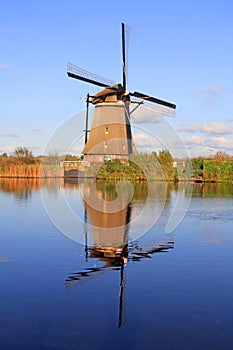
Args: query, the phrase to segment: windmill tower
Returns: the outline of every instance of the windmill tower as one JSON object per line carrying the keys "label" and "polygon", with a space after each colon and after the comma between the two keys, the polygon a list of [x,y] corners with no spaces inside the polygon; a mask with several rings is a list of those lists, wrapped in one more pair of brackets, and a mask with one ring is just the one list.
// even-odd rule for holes
{"label": "windmill tower", "polygon": [[[87,102],[86,115],[85,144],[82,152],[86,161],[93,162],[102,162],[115,159],[119,159],[124,161],[128,161],[130,156],[135,149],[133,141],[130,120],[130,114],[140,105],[145,101],[147,101],[164,106],[169,109],[175,109],[176,105],[166,101],[155,98],[139,92],[128,92],[126,83],[127,79],[126,72],[125,28],[124,22],[122,25],[122,61],[123,79],[122,84],[117,84],[100,76],[94,75],[72,64],[68,63],[67,73],[69,77],[80,80],[105,88],[93,96],[87,95],[86,104]],[[95,106],[92,125],[90,131],[88,129],[88,112],[90,102]],[[130,104],[135,102],[136,106],[130,112]],[[135,97],[141,101],[131,101],[130,96]]]}

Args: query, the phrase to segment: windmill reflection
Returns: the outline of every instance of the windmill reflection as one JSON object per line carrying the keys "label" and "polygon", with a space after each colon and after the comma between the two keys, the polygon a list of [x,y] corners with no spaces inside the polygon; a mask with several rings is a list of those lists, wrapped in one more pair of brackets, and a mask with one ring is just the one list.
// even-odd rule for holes
{"label": "windmill reflection", "polygon": [[[169,241],[165,242],[157,241],[144,244],[136,242],[130,242],[129,238],[130,222],[132,213],[136,204],[135,198],[139,192],[135,191],[132,200],[128,202],[127,192],[123,190],[123,193],[117,194],[116,188],[116,184],[98,183],[95,182],[89,185],[85,184],[80,185],[85,194],[84,197],[84,220],[88,226],[84,226],[85,240],[85,256],[88,263],[90,260],[93,266],[94,259],[104,264],[101,267],[89,267],[81,271],[75,272],[66,279],[65,283],[67,287],[72,287],[77,286],[85,280],[89,280],[97,278],[109,271],[116,270],[120,272],[119,299],[119,314],[118,327],[121,327],[125,319],[125,304],[124,300],[125,284],[125,268],[127,263],[131,261],[138,262],[146,258],[151,258],[153,254],[166,251],[174,247],[174,241]],[[87,231],[91,226],[92,242],[88,242],[89,235]],[[113,207],[117,205],[119,210],[109,210],[108,203]],[[140,191],[140,194],[146,196],[146,191]]]}

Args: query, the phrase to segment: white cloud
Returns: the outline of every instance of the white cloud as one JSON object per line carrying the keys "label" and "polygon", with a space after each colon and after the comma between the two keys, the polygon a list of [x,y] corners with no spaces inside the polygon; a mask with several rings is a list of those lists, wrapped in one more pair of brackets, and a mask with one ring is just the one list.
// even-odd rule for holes
{"label": "white cloud", "polygon": [[228,91],[232,91],[232,89],[231,88],[219,87],[214,86],[216,87],[205,88],[207,89],[202,89],[200,92],[203,94],[207,95],[207,99],[205,102],[207,106],[207,107],[212,108],[216,107],[219,95],[223,93]]}
{"label": "white cloud", "polygon": [[132,120],[136,123],[160,123],[162,120],[164,116],[175,116],[175,110],[165,107],[157,105],[147,104],[138,107],[131,115]]}
{"label": "white cloud", "polygon": [[229,89],[221,87],[209,87],[211,88],[203,89],[202,88],[201,93],[207,93],[205,94],[215,95],[225,91],[229,90]]}
{"label": "white cloud", "polygon": [[154,147],[161,147],[161,142],[158,140],[154,138],[152,138],[147,135],[142,133],[137,133],[139,134],[135,134],[133,137],[136,147],[137,148],[147,147],[151,149],[154,149]]}
{"label": "white cloud", "polygon": [[197,156],[201,155],[206,156],[210,155],[220,150],[232,154],[233,150],[233,139],[230,139],[223,136],[215,137],[208,137],[196,135],[191,135],[193,136],[184,138],[184,143],[185,141],[186,146],[192,154],[192,156]]}
{"label": "white cloud", "polygon": [[205,139],[202,137],[195,135],[192,136],[187,138],[184,138],[184,140],[185,144],[192,145],[204,145],[205,143]]}
{"label": "white cloud", "polygon": [[1,64],[0,62],[0,70],[5,70],[9,68],[9,66],[5,64]]}
{"label": "white cloud", "polygon": [[13,138],[17,138],[20,136],[18,134],[12,133],[8,133],[4,134],[0,134],[0,138],[6,138],[4,137]]}
{"label": "white cloud", "polygon": [[228,139],[223,137],[215,137],[217,138],[213,138],[213,140],[218,148],[225,148],[225,149],[233,151],[233,141],[232,139]]}
{"label": "white cloud", "polygon": [[7,153],[11,153],[15,150],[16,146],[14,145],[6,145],[4,146],[0,146],[0,152],[5,153],[5,152]]}
{"label": "white cloud", "polygon": [[205,123],[197,125],[194,125],[182,126],[178,128],[178,131],[183,132],[190,132],[194,133],[197,132],[210,135],[229,135],[233,134],[233,127],[232,127],[225,123],[221,122],[215,122],[211,123]]}
{"label": "white cloud", "polygon": [[191,125],[184,125],[180,127],[179,126],[177,130],[180,132],[194,132],[194,133],[198,131],[199,131],[199,126]]}
{"label": "white cloud", "polygon": [[159,115],[154,111],[146,109],[143,107],[138,107],[138,109],[133,112],[131,116],[131,117],[135,123],[159,123],[161,120],[161,116]]}
{"label": "white cloud", "polygon": [[34,132],[39,133],[43,131],[41,128],[35,128],[31,130]]}
{"label": "white cloud", "polygon": [[214,135],[223,134],[221,135],[228,134],[233,134],[233,128],[226,124],[222,122],[215,122],[207,124],[202,124],[202,130],[199,131],[201,132]]}

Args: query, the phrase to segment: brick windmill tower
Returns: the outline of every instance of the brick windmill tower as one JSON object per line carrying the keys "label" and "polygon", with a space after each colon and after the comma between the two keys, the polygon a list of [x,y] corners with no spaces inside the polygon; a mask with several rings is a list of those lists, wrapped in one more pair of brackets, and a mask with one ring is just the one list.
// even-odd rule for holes
{"label": "brick windmill tower", "polygon": [[[122,84],[118,84],[114,85],[114,82],[86,71],[68,62],[67,73],[69,77],[87,82],[98,86],[104,89],[93,96],[87,94],[86,105],[87,103],[86,114],[85,143],[82,153],[86,161],[101,163],[109,160],[118,159],[124,161],[128,161],[130,156],[135,150],[131,129],[130,120],[130,114],[140,105],[145,101],[147,101],[173,109],[177,106],[166,101],[155,98],[139,92],[128,92],[126,82],[127,78],[126,73],[126,60],[125,37],[125,26],[122,22],[122,60],[123,80]],[[92,124],[90,131],[88,129],[88,111],[90,102],[95,106]],[[137,105],[130,111],[130,103]],[[131,101],[131,96],[141,100]]]}

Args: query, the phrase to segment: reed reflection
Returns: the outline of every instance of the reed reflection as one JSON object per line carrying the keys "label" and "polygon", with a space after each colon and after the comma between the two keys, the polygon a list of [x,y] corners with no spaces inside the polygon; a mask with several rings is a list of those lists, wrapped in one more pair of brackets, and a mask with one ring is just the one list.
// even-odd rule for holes
{"label": "reed reflection", "polygon": [[2,177],[0,180],[0,192],[11,194],[15,197],[16,200],[21,201],[27,202],[27,201],[31,200],[32,194],[34,192],[39,192],[42,188],[46,188],[46,190],[50,192],[54,192],[58,193],[60,185],[64,186],[63,185],[63,179],[57,179],[49,178],[51,179],[33,178],[12,178]]}
{"label": "reed reflection", "polygon": [[39,179],[33,179],[13,178],[0,178],[0,191],[8,193],[12,193],[16,199],[17,200],[22,201],[26,201],[30,200],[33,191],[38,191],[40,188]]}

